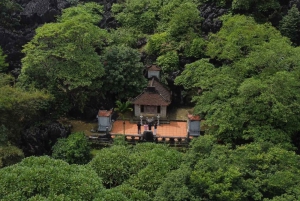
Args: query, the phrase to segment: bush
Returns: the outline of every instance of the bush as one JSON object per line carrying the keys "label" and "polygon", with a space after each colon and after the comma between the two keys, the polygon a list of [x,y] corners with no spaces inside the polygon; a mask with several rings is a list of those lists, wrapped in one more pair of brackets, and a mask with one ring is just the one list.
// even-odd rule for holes
{"label": "bush", "polygon": [[77,132],[79,133],[74,133],[70,135],[67,139],[63,138],[64,139],[59,139],[52,149],[53,149],[52,157],[56,159],[61,159],[69,163],[70,164],[85,164],[89,162],[91,158],[91,154],[90,153],[91,149],[88,140],[84,134],[85,133]]}

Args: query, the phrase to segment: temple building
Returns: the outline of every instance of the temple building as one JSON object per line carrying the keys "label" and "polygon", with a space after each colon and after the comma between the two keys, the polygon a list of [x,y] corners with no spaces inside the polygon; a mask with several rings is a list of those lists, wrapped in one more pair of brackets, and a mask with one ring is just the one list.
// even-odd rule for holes
{"label": "temple building", "polygon": [[153,66],[148,67],[148,85],[140,95],[130,101],[134,104],[134,115],[138,117],[141,115],[147,117],[151,117],[159,115],[161,117],[166,117],[167,115],[167,106],[170,105],[171,101],[171,93],[167,87],[162,84],[159,80],[160,74],[160,68],[155,65],[151,65]]}
{"label": "temple building", "polygon": [[199,115],[196,115],[188,114],[187,128],[188,136],[200,136],[200,125],[201,119]]}
{"label": "temple building", "polygon": [[111,117],[112,117],[113,110],[99,110],[97,117],[98,121],[98,127],[97,131],[99,132],[103,132],[108,131],[106,129],[108,129],[109,132],[110,130],[111,131],[113,123],[113,121]]}

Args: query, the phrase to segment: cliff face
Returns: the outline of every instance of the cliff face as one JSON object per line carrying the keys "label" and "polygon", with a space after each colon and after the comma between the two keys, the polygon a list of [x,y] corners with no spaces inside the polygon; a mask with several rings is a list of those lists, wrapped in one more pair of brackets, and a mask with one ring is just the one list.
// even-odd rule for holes
{"label": "cliff face", "polygon": [[[19,75],[21,67],[21,60],[24,56],[21,52],[22,46],[32,39],[35,33],[35,29],[42,24],[51,22],[55,22],[56,16],[60,15],[62,10],[70,6],[70,3],[66,0],[14,0],[22,7],[22,11],[14,14],[20,19],[19,25],[15,26],[11,28],[5,28],[0,26],[0,45],[4,51],[7,56],[7,62],[9,63],[9,67],[8,71],[12,73],[16,77]],[[111,15],[110,11],[113,3],[117,3],[117,0],[93,0],[96,2],[103,5],[105,11],[103,15],[103,18],[99,24],[100,28],[115,28],[117,25],[114,19]]]}
{"label": "cliff face", "polygon": [[[21,60],[24,56],[21,52],[22,46],[32,39],[35,33],[35,29],[39,26],[45,23],[54,22],[57,16],[61,14],[62,9],[69,7],[70,3],[66,0],[13,0],[23,8],[20,13],[14,13],[20,20],[19,25],[14,26],[11,28],[0,27],[0,45],[8,57],[7,58],[9,65],[8,71],[17,77],[19,74],[21,67]],[[217,8],[213,3],[208,3],[199,8],[201,15],[204,19],[202,26],[203,33],[216,32],[221,28],[222,24],[218,17],[228,12],[227,9],[221,8]],[[111,13],[111,8],[114,2],[115,4],[119,0],[91,0],[104,6],[103,19],[99,23],[99,27],[104,28],[116,28],[117,24]],[[283,5],[282,12],[287,11],[295,3],[299,9],[300,7],[300,0],[294,0],[286,1],[282,0],[279,2]],[[280,19],[279,15],[272,24],[277,25]]]}
{"label": "cliff face", "polygon": [[5,28],[0,26],[0,45],[4,51],[7,56],[7,60],[9,64],[9,70],[13,75],[18,76],[21,68],[21,60],[23,56],[21,52],[22,46],[32,39],[34,35],[36,28],[42,24],[55,21],[57,15],[61,14],[61,10],[69,6],[69,3],[65,0],[17,0],[16,2],[23,8],[21,12],[16,14],[20,20],[19,25],[14,26],[10,28]]}

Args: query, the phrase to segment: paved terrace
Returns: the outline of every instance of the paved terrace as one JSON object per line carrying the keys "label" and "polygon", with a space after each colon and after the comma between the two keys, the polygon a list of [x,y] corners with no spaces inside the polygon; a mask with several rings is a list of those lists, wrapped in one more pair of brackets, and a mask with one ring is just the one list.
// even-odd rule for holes
{"label": "paved terrace", "polygon": [[[185,122],[181,122],[171,121],[170,124],[161,124],[158,126],[157,127],[157,137],[163,136],[166,137],[186,137],[187,135],[187,123]],[[114,122],[111,132],[111,134],[123,134],[123,122],[122,120],[118,120]],[[130,123],[129,121],[125,121],[125,134],[137,134],[138,130],[137,129],[137,124]],[[141,125],[141,131],[143,134],[144,129],[143,125],[142,127]],[[152,130],[153,132],[154,128],[152,125]]]}

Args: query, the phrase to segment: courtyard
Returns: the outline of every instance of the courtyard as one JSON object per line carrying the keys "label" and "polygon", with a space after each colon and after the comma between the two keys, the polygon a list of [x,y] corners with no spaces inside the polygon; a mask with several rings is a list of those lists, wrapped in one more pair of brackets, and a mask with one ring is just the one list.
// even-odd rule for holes
{"label": "courtyard", "polygon": [[[187,137],[187,114],[193,109],[189,108],[177,108],[170,111],[168,115],[169,115],[170,122],[167,124],[161,124],[157,126],[157,137]],[[70,124],[72,127],[72,132],[84,132],[86,136],[90,136],[95,135],[95,131],[97,127],[97,122],[88,122],[77,120],[65,120],[64,124]],[[137,124],[129,121],[133,115],[129,112],[125,117],[125,134],[130,135],[134,135],[138,134]],[[118,134],[124,134],[123,125],[123,120],[117,119],[113,124],[112,131],[111,129],[111,134],[115,135]],[[141,128],[141,132],[145,131],[143,125]]]}

